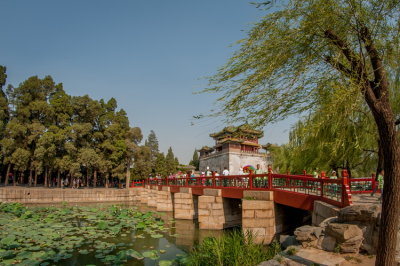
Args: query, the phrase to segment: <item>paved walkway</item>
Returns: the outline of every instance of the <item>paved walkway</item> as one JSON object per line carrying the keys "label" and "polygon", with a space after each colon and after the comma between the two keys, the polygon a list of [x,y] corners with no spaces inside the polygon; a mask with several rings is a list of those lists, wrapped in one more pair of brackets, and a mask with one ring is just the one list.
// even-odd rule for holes
{"label": "paved walkway", "polygon": [[352,194],[352,199],[353,205],[376,204],[382,205],[381,204],[381,202],[379,200],[379,199],[381,195],[380,193],[376,193],[374,194],[376,195],[372,196],[368,193],[369,194]]}

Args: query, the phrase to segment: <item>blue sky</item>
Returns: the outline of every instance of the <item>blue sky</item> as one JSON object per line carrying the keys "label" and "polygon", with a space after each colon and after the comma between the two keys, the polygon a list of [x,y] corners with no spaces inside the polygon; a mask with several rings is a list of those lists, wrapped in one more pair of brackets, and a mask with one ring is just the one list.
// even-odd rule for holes
{"label": "blue sky", "polygon": [[[30,76],[37,75],[41,77],[51,75],[56,82],[62,82],[67,93],[74,95],[82,95],[87,94],[96,99],[116,97],[119,107],[127,111],[132,126],[139,126],[146,137],[151,129],[155,131],[160,144],[160,150],[166,152],[170,145],[181,162],[186,164],[191,159],[194,149],[206,145],[213,145],[213,141],[208,135],[226,126],[218,119],[205,119],[199,122],[193,121],[192,116],[201,113],[205,113],[213,107],[215,95],[209,94],[193,95],[208,84],[204,77],[214,74],[219,67],[223,65],[238,46],[230,46],[238,40],[245,37],[245,32],[265,14],[247,1],[236,0],[170,1],[127,1],[72,0],[66,1],[42,0],[2,0],[0,4],[0,22],[2,26],[0,48],[0,64],[7,66],[8,82],[15,86]],[[294,119],[265,127],[265,136],[261,141],[281,144],[287,142],[289,129]]]}

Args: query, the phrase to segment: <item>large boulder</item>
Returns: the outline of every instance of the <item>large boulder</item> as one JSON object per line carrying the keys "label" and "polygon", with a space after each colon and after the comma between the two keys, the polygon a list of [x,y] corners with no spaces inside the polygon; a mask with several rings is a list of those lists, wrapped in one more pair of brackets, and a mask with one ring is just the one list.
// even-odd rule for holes
{"label": "large boulder", "polygon": [[340,249],[340,252],[345,253],[358,253],[362,244],[363,240],[363,236],[361,235],[354,237],[342,243],[338,244]]}
{"label": "large boulder", "polygon": [[343,208],[339,211],[338,218],[338,222],[341,223],[349,223],[368,224],[370,225],[379,223],[381,208],[379,205],[374,204],[366,205],[368,204],[364,205],[354,205]]}
{"label": "large boulder", "polygon": [[325,229],[325,235],[329,235],[335,238],[339,242],[344,242],[348,240],[357,236],[363,236],[363,232],[362,231],[358,226],[353,224],[349,224],[331,223],[330,225],[329,223]]}
{"label": "large boulder", "polygon": [[330,236],[321,236],[318,241],[318,248],[323,249],[323,250],[331,252],[335,251],[336,245],[337,243],[335,238]]}
{"label": "large boulder", "polygon": [[316,246],[317,244],[318,239],[321,235],[322,231],[322,228],[320,227],[306,225],[300,227],[295,230],[294,235],[296,236],[296,240],[300,242],[301,243],[303,247],[307,247]]}
{"label": "large boulder", "polygon": [[[341,252],[346,253],[358,253],[364,239],[363,235],[363,231],[356,225],[352,224],[347,224],[331,223],[326,226],[325,231],[325,237],[330,236],[328,237],[334,238],[336,242],[335,244],[339,247]],[[334,240],[330,240],[325,246],[331,248],[331,244]]]}

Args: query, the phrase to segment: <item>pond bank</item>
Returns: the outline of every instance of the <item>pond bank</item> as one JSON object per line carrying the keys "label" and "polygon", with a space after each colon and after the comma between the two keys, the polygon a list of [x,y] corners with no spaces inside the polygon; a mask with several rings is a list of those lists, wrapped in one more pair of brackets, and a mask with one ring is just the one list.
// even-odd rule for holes
{"label": "pond bank", "polygon": [[135,188],[126,189],[106,188],[82,188],[78,189],[64,188],[66,189],[58,188],[30,187],[17,187],[12,186],[8,187],[0,187],[0,202],[36,203],[74,203],[97,202],[126,202],[134,200],[135,192]]}

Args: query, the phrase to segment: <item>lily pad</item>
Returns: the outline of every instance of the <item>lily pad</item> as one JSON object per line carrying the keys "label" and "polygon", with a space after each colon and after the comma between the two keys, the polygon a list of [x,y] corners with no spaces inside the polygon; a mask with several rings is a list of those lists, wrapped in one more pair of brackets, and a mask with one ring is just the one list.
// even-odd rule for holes
{"label": "lily pad", "polygon": [[128,257],[134,258],[140,260],[144,259],[144,256],[139,252],[135,250],[131,249],[127,250],[126,249],[126,253]]}
{"label": "lily pad", "polygon": [[162,260],[160,261],[159,262],[159,266],[169,266],[173,265],[173,261],[166,260]]}
{"label": "lily pad", "polygon": [[142,253],[143,256],[147,258],[151,258],[149,259],[155,260],[159,259],[159,254],[158,256],[157,251],[153,250],[151,251],[146,251]]}

